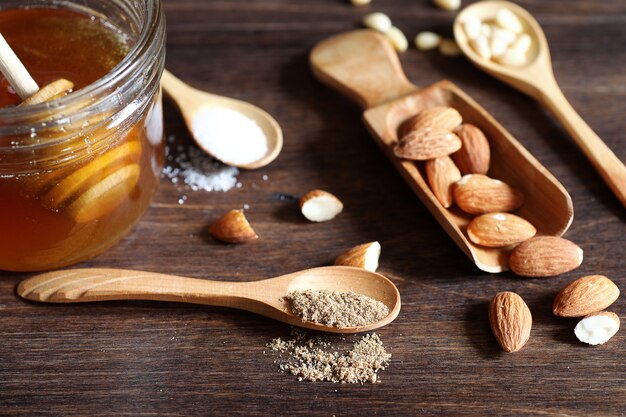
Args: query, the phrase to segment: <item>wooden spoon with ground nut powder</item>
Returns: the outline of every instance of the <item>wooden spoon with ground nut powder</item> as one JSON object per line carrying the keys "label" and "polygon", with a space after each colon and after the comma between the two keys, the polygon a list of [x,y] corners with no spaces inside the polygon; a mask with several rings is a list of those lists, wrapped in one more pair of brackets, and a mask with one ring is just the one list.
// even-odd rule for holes
{"label": "wooden spoon with ground nut powder", "polygon": [[[387,325],[397,317],[401,307],[400,295],[395,285],[387,278],[377,273],[358,268],[338,266],[309,269],[270,279],[248,282],[223,282],[138,271],[99,268],[56,271],[37,275],[21,282],[16,291],[21,297],[33,301],[55,303],[71,303],[116,300],[148,300],[178,302],[228,307],[249,311],[293,325],[319,331],[338,333],[355,333],[369,331]],[[342,293],[351,292],[380,301],[387,307],[388,313],[384,318],[368,325],[353,327],[334,327],[306,321],[294,314],[285,298],[291,291],[328,290]]]}

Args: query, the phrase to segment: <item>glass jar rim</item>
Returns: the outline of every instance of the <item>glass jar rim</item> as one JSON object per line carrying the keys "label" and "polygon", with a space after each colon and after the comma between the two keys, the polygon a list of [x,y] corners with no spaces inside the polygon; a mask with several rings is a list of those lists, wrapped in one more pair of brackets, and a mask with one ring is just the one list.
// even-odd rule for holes
{"label": "glass jar rim", "polygon": [[145,7],[146,15],[136,42],[123,59],[109,72],[94,82],[72,93],[49,102],[45,102],[27,106],[19,106],[0,108],[0,119],[31,120],[37,119],[37,115],[43,112],[56,114],[72,108],[82,102],[105,94],[112,83],[136,71],[141,61],[140,57],[149,52],[154,33],[158,31],[159,21],[161,17],[161,0],[140,0]]}

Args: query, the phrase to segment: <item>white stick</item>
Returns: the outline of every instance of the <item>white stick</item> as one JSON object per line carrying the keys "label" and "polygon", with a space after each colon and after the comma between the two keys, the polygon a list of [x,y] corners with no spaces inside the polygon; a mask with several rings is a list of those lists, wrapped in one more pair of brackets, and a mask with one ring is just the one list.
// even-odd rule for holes
{"label": "white stick", "polygon": [[16,93],[24,100],[39,91],[39,87],[4,38],[0,33],[0,70]]}

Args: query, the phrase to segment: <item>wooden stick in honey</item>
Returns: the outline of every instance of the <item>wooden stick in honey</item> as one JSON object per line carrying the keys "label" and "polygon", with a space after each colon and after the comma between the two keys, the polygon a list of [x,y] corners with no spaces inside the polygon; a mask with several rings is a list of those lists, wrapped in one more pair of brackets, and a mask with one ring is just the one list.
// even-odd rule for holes
{"label": "wooden stick in honey", "polygon": [[39,91],[39,87],[24,66],[7,42],[4,37],[0,33],[0,70],[16,93],[24,100]]}

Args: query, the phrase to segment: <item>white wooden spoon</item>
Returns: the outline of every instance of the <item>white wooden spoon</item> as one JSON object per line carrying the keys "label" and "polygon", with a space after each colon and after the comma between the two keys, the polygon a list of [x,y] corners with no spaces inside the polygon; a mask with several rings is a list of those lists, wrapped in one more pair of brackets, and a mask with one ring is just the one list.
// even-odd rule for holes
{"label": "white wooden spoon", "polygon": [[[189,131],[200,148],[225,164],[247,169],[254,169],[264,167],[273,161],[281,151],[283,144],[283,135],[280,126],[272,116],[258,107],[246,102],[205,92],[192,87],[176,77],[165,69],[162,78],[162,86],[166,93],[176,104],[181,112]],[[252,162],[242,164],[227,160],[220,156],[211,152],[196,135],[194,131],[194,118],[202,108],[218,107],[230,109],[238,112],[255,122],[263,132],[267,141],[267,151],[263,157]]]}
{"label": "white wooden spoon", "polygon": [[[460,48],[470,61],[488,73],[537,100],[548,108],[565,128],[625,208],[626,206],[626,168],[620,160],[583,120],[569,103],[556,82],[553,72],[548,44],[545,36],[539,24],[529,12],[514,3],[506,1],[481,1],[466,7],[456,18],[454,25],[454,36]],[[498,11],[503,8],[510,9],[521,21],[525,31],[533,40],[531,50],[527,53],[528,61],[526,65],[516,67],[502,65],[480,57],[471,47],[462,25],[470,16],[484,21],[493,19]]]}
{"label": "white wooden spoon", "polygon": [[[306,270],[270,279],[250,282],[232,282],[214,281],[148,272],[117,269],[106,269],[98,268],[55,271],[36,275],[21,282],[16,290],[19,295],[28,300],[53,303],[70,303],[115,300],[151,300],[190,303],[236,308],[252,312],[296,326],[321,331],[337,333],[353,333],[369,331],[387,325],[397,317],[401,306],[400,295],[395,285],[387,278],[377,273],[358,268],[334,266]],[[388,307],[389,315],[374,323],[358,327],[334,327],[303,320],[292,313],[284,297],[294,290],[328,290],[361,294],[380,301]]]}

